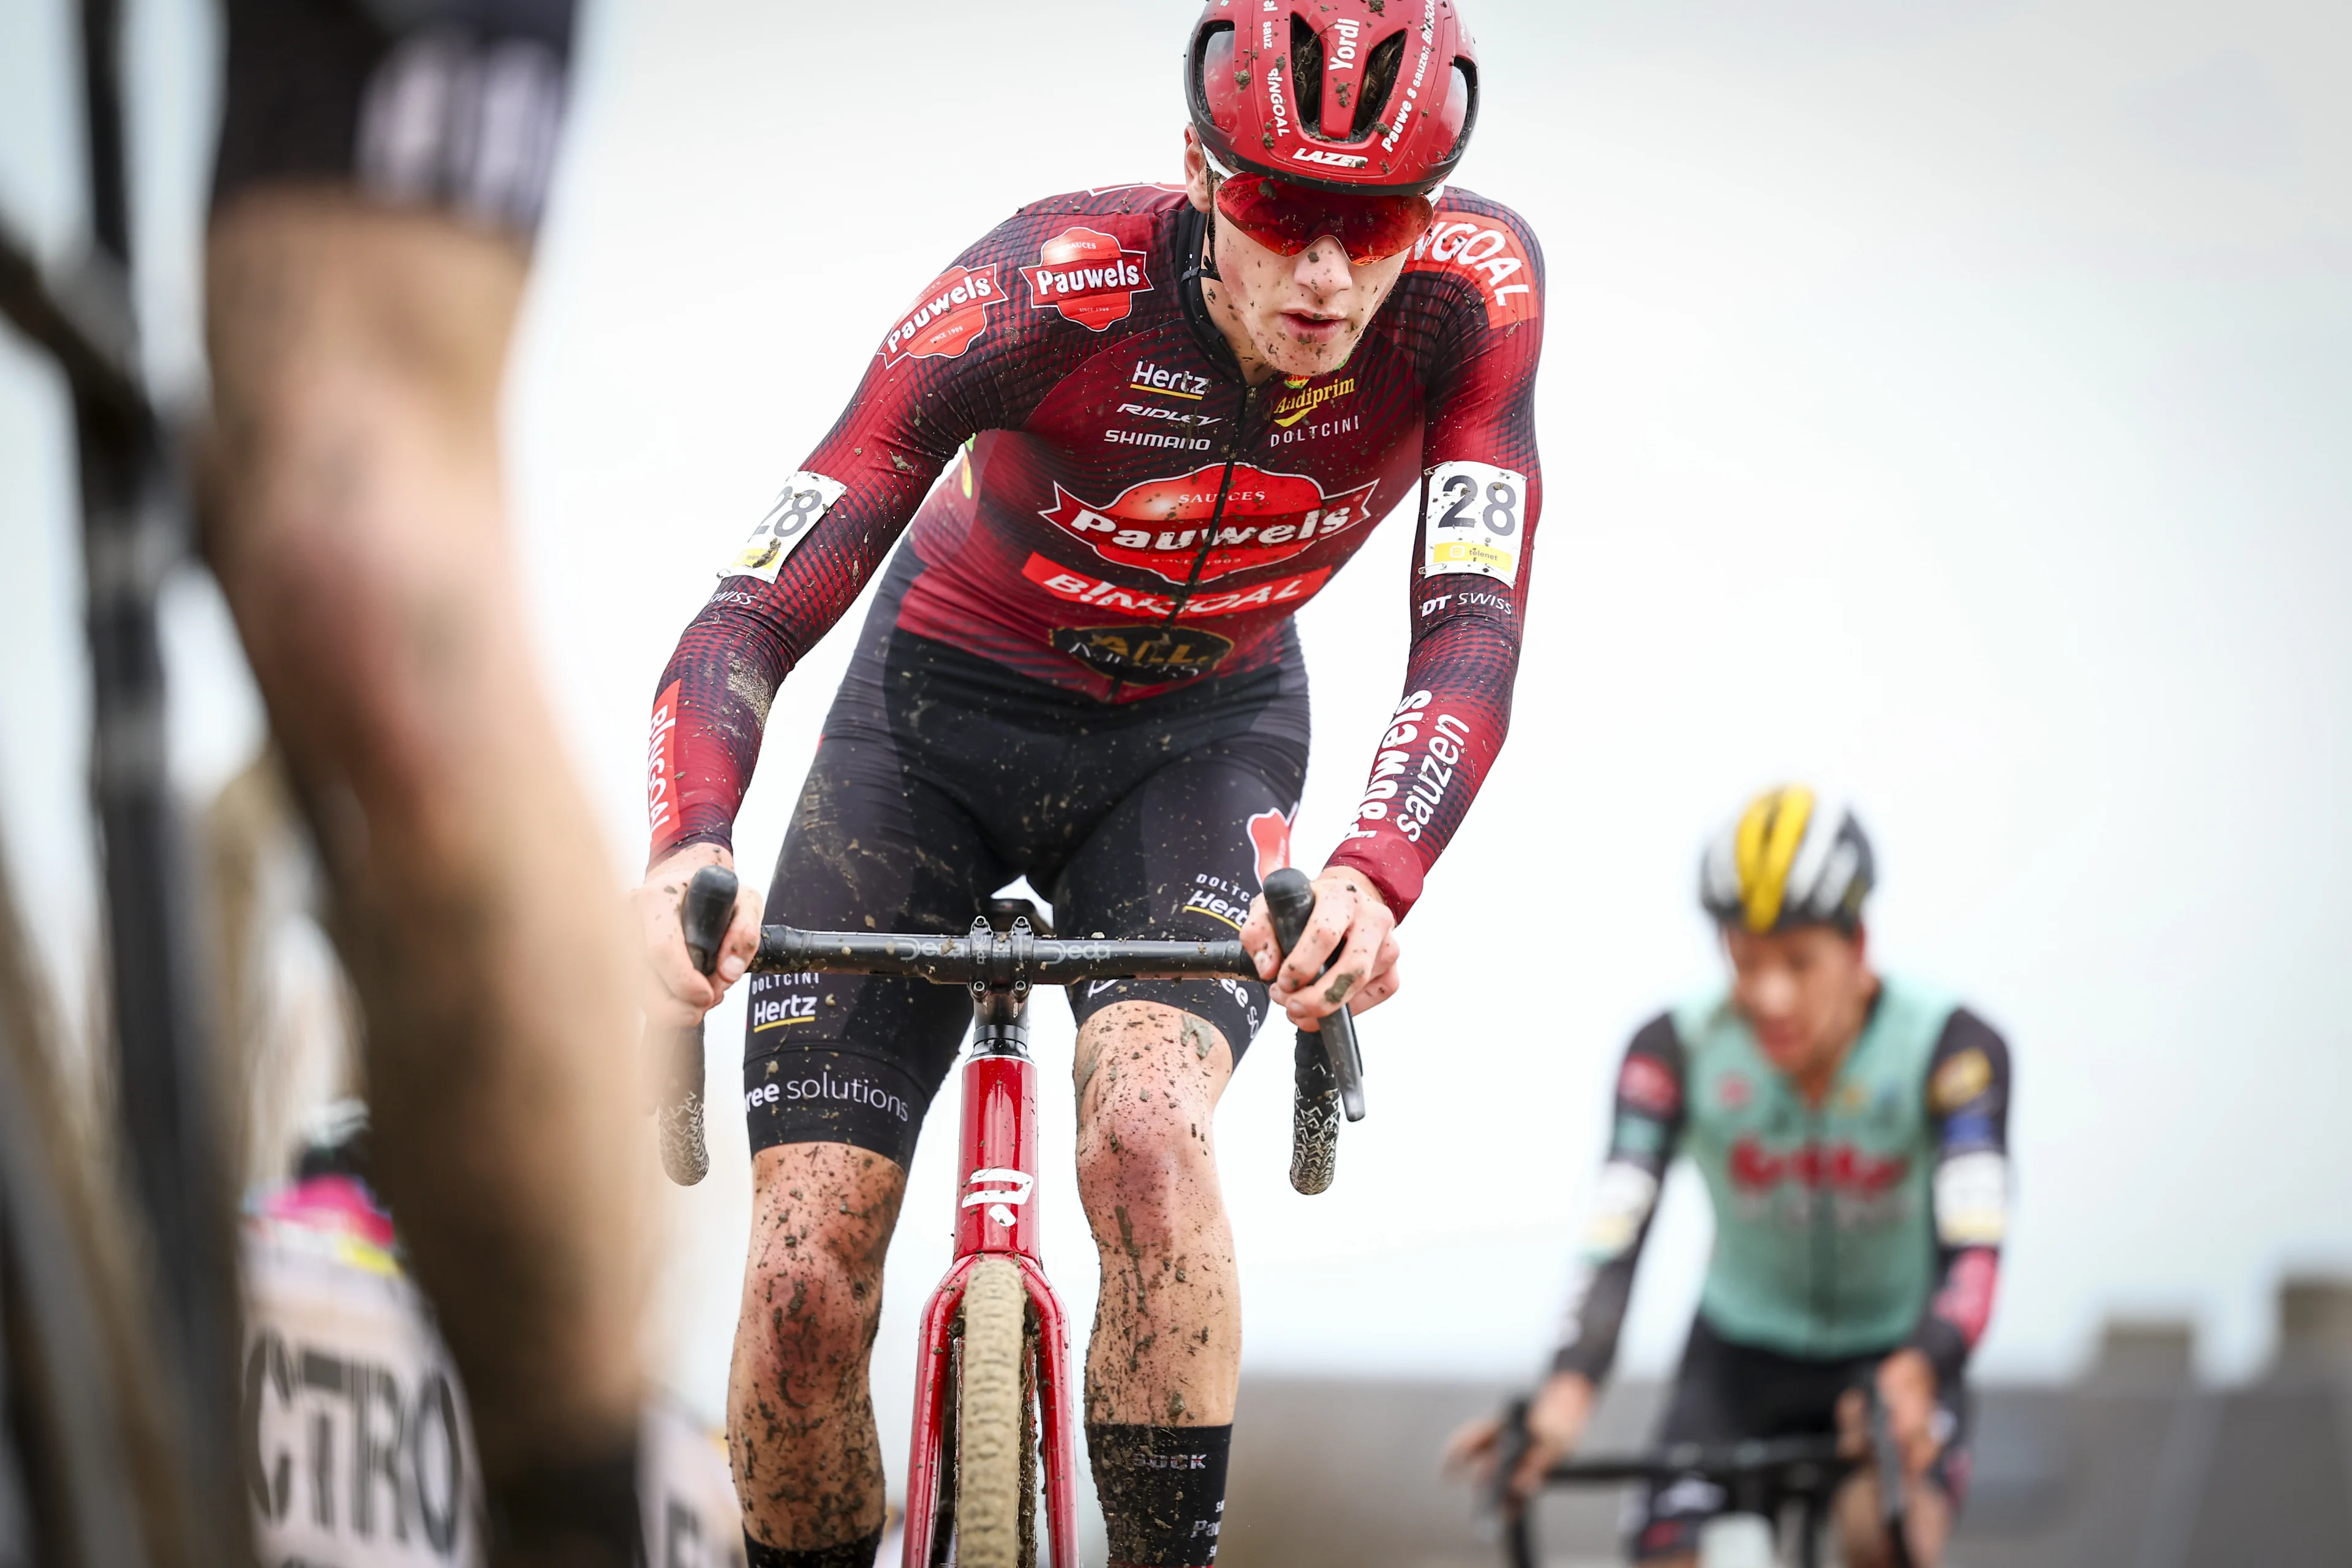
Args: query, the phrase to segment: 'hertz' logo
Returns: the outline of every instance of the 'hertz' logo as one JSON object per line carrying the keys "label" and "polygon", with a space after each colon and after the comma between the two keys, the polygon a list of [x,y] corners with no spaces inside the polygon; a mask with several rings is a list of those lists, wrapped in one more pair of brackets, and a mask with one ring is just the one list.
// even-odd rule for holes
{"label": "'hertz' logo", "polygon": [[1297,424],[1326,403],[1349,396],[1357,389],[1353,377],[1322,386],[1310,386],[1285,396],[1276,402],[1270,416],[1274,426],[1286,428]]}

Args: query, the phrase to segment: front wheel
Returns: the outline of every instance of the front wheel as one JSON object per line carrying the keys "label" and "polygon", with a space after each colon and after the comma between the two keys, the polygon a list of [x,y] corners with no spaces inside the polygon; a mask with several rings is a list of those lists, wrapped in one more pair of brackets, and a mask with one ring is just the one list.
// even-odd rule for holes
{"label": "front wheel", "polygon": [[1032,1449],[1025,1373],[1028,1297],[1019,1267],[1006,1258],[986,1257],[975,1263],[966,1282],[956,1405],[955,1559],[959,1568],[1023,1568],[1034,1560],[1028,1542],[1033,1532],[1025,1492],[1034,1489],[1034,1473],[1025,1461]]}

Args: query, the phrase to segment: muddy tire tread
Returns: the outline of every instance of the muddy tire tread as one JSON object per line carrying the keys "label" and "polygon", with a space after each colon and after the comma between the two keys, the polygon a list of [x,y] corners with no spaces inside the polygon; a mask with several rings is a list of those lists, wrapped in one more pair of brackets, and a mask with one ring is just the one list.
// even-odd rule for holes
{"label": "muddy tire tread", "polygon": [[1018,1266],[1003,1258],[983,1258],[971,1268],[963,1297],[956,1490],[956,1556],[959,1568],[1022,1568],[1022,1508],[1023,1451],[1029,1442],[1024,1370],[1027,1294]]}

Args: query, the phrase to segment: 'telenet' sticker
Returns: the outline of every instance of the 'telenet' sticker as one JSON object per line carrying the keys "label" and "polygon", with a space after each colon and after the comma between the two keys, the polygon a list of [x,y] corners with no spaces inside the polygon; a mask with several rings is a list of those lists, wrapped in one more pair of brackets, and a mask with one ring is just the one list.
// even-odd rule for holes
{"label": "'telenet' sticker", "polygon": [[1528,486],[1524,474],[1479,461],[1451,461],[1428,470],[1424,518],[1423,575],[1477,574],[1515,587],[1518,572]]}

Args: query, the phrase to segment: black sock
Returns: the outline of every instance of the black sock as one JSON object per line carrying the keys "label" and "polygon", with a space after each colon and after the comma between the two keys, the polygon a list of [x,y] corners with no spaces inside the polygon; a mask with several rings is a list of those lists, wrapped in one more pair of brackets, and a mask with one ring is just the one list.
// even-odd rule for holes
{"label": "black sock", "polygon": [[755,1540],[746,1529],[744,1539],[749,1568],[874,1568],[883,1535],[880,1531],[852,1542],[811,1551],[789,1551],[766,1545]]}
{"label": "black sock", "polygon": [[1221,1529],[1232,1434],[1232,1426],[1172,1427],[1089,1423],[1087,1429],[1092,1468],[1106,1522],[1111,1568],[1204,1568],[1215,1561]]}

